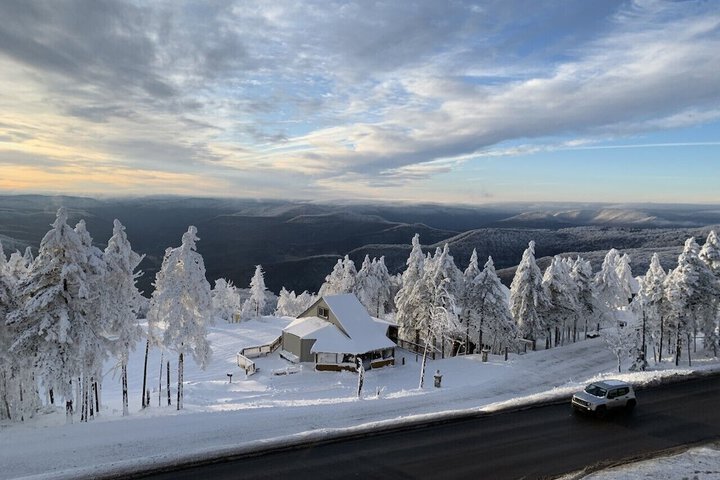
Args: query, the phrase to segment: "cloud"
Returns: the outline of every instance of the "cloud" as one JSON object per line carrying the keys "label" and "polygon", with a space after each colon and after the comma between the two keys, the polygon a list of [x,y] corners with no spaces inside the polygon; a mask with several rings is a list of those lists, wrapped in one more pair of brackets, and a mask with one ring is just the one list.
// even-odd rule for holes
{"label": "cloud", "polygon": [[[257,191],[258,186],[282,196],[307,196],[344,194],[370,195],[421,184],[493,155],[509,156],[561,148],[565,138],[581,138],[591,146],[621,136],[699,125],[720,120],[720,56],[720,16],[710,3],[653,1],[561,2],[510,1],[392,2],[323,0],[260,2],[138,2],[101,0],[6,0],[0,8],[0,165],[22,167],[44,162],[68,165],[68,170],[83,176],[81,165],[168,175],[178,182],[194,175],[228,191]],[[148,180],[157,188],[170,184]]]}

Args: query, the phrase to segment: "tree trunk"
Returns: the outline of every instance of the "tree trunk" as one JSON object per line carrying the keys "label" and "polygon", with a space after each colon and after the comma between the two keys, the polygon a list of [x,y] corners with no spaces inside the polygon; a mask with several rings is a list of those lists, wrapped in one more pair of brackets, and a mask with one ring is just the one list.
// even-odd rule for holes
{"label": "tree trunk", "polygon": [[123,411],[122,416],[129,416],[128,399],[128,391],[127,368],[127,361],[123,359],[122,364],[122,393]]}
{"label": "tree trunk", "polygon": [[146,348],[144,362],[144,366],[143,385],[141,393],[142,401],[142,407],[143,409],[147,407],[145,395],[147,384],[147,366],[149,351],[149,337],[146,342]]}
{"label": "tree trunk", "polygon": [[72,424],[73,422],[72,418],[73,412],[73,401],[71,400],[67,400],[66,398],[66,423],[68,424]]}
{"label": "tree trunk", "polygon": [[88,386],[88,393],[89,399],[88,397],[89,405],[89,419],[94,419],[95,407],[94,396],[95,398],[95,385],[94,378],[90,376],[90,382]]}
{"label": "tree trunk", "polygon": [[179,353],[178,370],[178,381],[177,404],[177,410],[181,410],[183,406],[183,364],[183,352]]}
{"label": "tree trunk", "polygon": [[51,405],[54,405],[54,392],[52,388],[49,389],[49,393],[50,401]]}
{"label": "tree trunk", "polygon": [[687,350],[688,352],[688,356],[687,354],[688,360],[688,366],[692,366],[691,357],[691,353],[690,342],[692,338],[691,334],[688,332],[687,336],[688,346]]}
{"label": "tree trunk", "polygon": [[419,385],[419,389],[423,389],[424,379],[425,370],[426,366],[427,358],[428,341],[426,341],[424,348],[421,366],[420,377]]}
{"label": "tree trunk", "polygon": [[675,361],[675,365],[678,367],[681,354],[681,346],[680,327],[680,323],[678,322],[676,334],[676,350]]}
{"label": "tree trunk", "polygon": [[168,359],[166,368],[167,394],[167,402],[168,406],[171,406],[171,402],[170,375],[170,362]]}
{"label": "tree trunk", "polygon": [[664,339],[663,337],[664,333],[664,321],[662,317],[660,319],[660,336],[659,340],[658,357],[658,363],[663,361],[662,360],[663,343]]}
{"label": "tree trunk", "polygon": [[161,352],[160,368],[159,379],[158,400],[158,407],[162,407],[162,376],[163,370],[164,356],[164,352]]}

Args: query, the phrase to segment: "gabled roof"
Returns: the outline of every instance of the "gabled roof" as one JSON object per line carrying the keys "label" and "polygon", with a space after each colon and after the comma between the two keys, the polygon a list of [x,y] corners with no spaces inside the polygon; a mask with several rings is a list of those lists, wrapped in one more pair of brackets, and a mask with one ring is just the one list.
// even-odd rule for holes
{"label": "gabled roof", "polygon": [[[317,317],[307,317],[299,318],[286,327],[286,331],[302,338],[317,339],[310,351],[314,352],[359,354],[396,346],[386,335],[388,323],[374,319],[370,316],[365,308],[353,294],[324,296],[322,299],[342,326],[342,330],[332,323]],[[318,301],[309,309],[305,313],[317,306]]]}

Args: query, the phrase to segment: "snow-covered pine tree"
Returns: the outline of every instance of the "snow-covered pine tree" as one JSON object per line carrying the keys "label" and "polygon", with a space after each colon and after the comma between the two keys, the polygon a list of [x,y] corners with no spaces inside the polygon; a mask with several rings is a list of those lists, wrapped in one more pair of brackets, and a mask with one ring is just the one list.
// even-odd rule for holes
{"label": "snow-covered pine tree", "polygon": [[374,273],[371,266],[371,261],[368,254],[366,255],[360,269],[357,273],[355,288],[355,295],[363,306],[372,314],[374,314],[374,308],[377,304],[378,279],[374,277]]}
{"label": "snow-covered pine tree", "polygon": [[156,275],[155,290],[151,299],[147,322],[154,327],[164,326],[162,342],[165,347],[178,353],[178,381],[177,410],[183,409],[183,376],[184,354],[191,353],[196,363],[204,369],[208,363],[211,353],[210,345],[207,339],[207,324],[212,321],[212,311],[211,288],[205,276],[205,269],[202,257],[196,250],[197,230],[194,226],[190,226],[182,238],[182,246],[167,251],[160,270]]}
{"label": "snow-covered pine tree", "polygon": [[342,259],[338,259],[331,273],[325,277],[325,282],[321,286],[319,290],[319,296],[323,296],[332,295],[340,293],[348,293],[346,292],[341,292],[339,287],[342,282],[342,278],[344,274],[343,269],[344,265]]}
{"label": "snow-covered pine tree", "polygon": [[555,340],[554,345],[561,343],[568,324],[577,316],[578,306],[577,299],[578,287],[571,275],[566,261],[559,256],[554,256],[543,277],[542,285],[549,302],[545,303],[545,308],[541,313],[546,333],[546,349],[553,345],[552,338],[554,333]]}
{"label": "snow-covered pine tree", "polygon": [[112,342],[112,352],[120,363],[122,388],[123,416],[128,415],[128,390],[127,367],[130,352],[134,350],[143,333],[138,321],[138,316],[142,303],[141,295],[136,286],[136,280],[142,275],[141,271],[136,271],[144,256],[134,252],[128,239],[124,227],[119,220],[115,219],[113,226],[113,234],[108,241],[104,254],[106,269],[105,282],[104,309],[108,330],[114,338]]}
{"label": "snow-covered pine tree", "polygon": [[[676,365],[679,361],[682,342],[686,336],[689,364],[692,347],[691,339],[695,329],[699,327],[706,336],[706,342],[713,342],[717,345],[717,337],[715,333],[715,311],[709,311],[708,306],[718,294],[718,282],[707,264],[700,259],[699,254],[700,248],[692,236],[685,243],[683,251],[678,258],[678,266],[667,275],[665,286],[666,298],[669,302],[669,308],[675,331]],[[713,348],[712,343],[706,343],[706,348]],[[707,318],[713,319],[708,322]]]}
{"label": "snow-covered pine tree", "polygon": [[240,300],[236,287],[229,281],[223,278],[215,280],[215,285],[211,293],[212,297],[213,309],[216,316],[229,323],[234,321],[235,314],[240,312],[242,306]]}
{"label": "snow-covered pine tree", "polygon": [[[641,283],[638,296],[642,310],[640,314],[644,316],[646,335],[646,347],[651,344],[655,352],[657,361],[662,361],[663,342],[666,331],[665,320],[667,313],[666,311],[668,306],[666,301],[664,287],[667,274],[661,266],[658,254],[654,253],[651,259],[650,265]],[[644,352],[646,356],[648,352]]]}
{"label": "snow-covered pine tree", "polygon": [[639,285],[637,280],[633,277],[630,264],[631,260],[628,254],[624,254],[621,256],[616,256],[616,271],[624,295],[627,300],[628,305],[631,300],[639,292]]}
{"label": "snow-covered pine tree", "polygon": [[355,285],[355,294],[360,302],[364,305],[370,314],[377,317],[384,315],[386,306],[390,301],[391,279],[384,262],[384,256],[379,259],[373,258],[372,262],[367,254],[360,269],[357,273]]}
{"label": "snow-covered pine tree", "polygon": [[617,272],[617,267],[620,262],[619,252],[615,249],[610,249],[605,257],[600,270],[595,276],[593,284],[594,290],[601,306],[603,307],[599,313],[599,320],[605,320],[610,326],[614,326],[617,321],[617,310],[628,305],[628,298]]}
{"label": "snow-covered pine tree", "polygon": [[471,310],[477,292],[472,289],[475,280],[480,273],[476,249],[473,249],[470,260],[467,267],[463,273],[463,282],[464,284],[462,297],[457,299],[460,310],[460,323],[465,332],[465,352],[470,353],[474,350],[476,337],[481,339],[482,333],[475,316],[475,310]]}
{"label": "snow-covered pine tree", "polygon": [[353,261],[346,255],[343,259],[339,259],[334,267],[332,272],[326,277],[325,282],[321,287],[319,291],[319,296],[324,296],[337,294],[352,293],[355,291],[357,272]]}
{"label": "snow-covered pine tree", "polygon": [[250,297],[243,303],[242,310],[242,317],[245,319],[256,318],[266,313],[267,294],[268,292],[264,280],[264,274],[261,265],[257,265],[253,276],[250,283]]}
{"label": "snow-covered pine tree", "polygon": [[530,240],[528,247],[524,252],[522,259],[517,268],[510,290],[510,299],[509,303],[511,312],[518,327],[518,331],[522,338],[531,341],[534,349],[538,338],[544,330],[544,324],[540,315],[547,307],[549,301],[542,285],[542,274],[536,263],[534,254],[535,242]]}
{"label": "snow-covered pine tree", "polygon": [[[718,344],[720,340],[717,333],[720,329],[720,294],[719,294],[710,299],[710,304],[707,305],[707,311],[704,320],[704,332],[712,332],[709,336],[706,334],[704,345],[706,349],[712,349],[714,356],[717,356]],[[716,280],[720,283],[720,240],[714,230],[709,232],[705,242],[699,253],[700,259],[708,266],[715,276]]]}
{"label": "snow-covered pine tree", "polygon": [[370,310],[371,314],[379,318],[385,314],[391,307],[393,297],[392,290],[392,278],[388,271],[385,261],[385,257],[381,256],[378,260],[374,258],[371,264],[372,276],[376,279],[377,289],[375,297],[376,301],[372,309]]}
{"label": "snow-covered pine tree", "polygon": [[279,294],[278,301],[274,315],[277,316],[295,316],[297,297],[294,291],[289,291],[283,286]]}
{"label": "snow-covered pine tree", "polygon": [[479,346],[488,345],[493,353],[499,354],[506,348],[511,348],[516,345],[518,334],[517,327],[509,308],[507,288],[503,286],[495,270],[492,256],[488,258],[481,273],[475,278],[470,287],[474,294],[467,298],[473,298],[476,303],[472,303],[467,307],[471,309],[470,321],[473,330],[477,332]]}
{"label": "snow-covered pine tree", "polygon": [[717,277],[720,277],[720,239],[714,230],[709,232],[705,242],[699,253],[699,258],[706,263]]}
{"label": "snow-covered pine tree", "polygon": [[413,295],[413,291],[417,282],[422,278],[424,270],[425,257],[420,246],[419,235],[416,233],[412,240],[412,250],[406,262],[407,268],[402,274],[401,279],[401,286],[395,297],[396,314],[396,318],[399,328],[399,335],[401,339],[415,342],[419,339],[419,335],[417,325],[419,315],[417,311]]}
{"label": "snow-covered pine tree", "polygon": [[102,367],[110,352],[110,345],[108,317],[103,313],[106,306],[105,297],[116,293],[105,289],[106,264],[103,257],[103,252],[98,248],[92,245],[92,239],[88,231],[84,220],[80,220],[76,226],[75,230],[85,250],[85,261],[78,266],[85,272],[86,286],[86,294],[81,303],[77,318],[82,320],[75,329],[81,362],[81,375],[79,381],[81,396],[81,420],[86,421],[93,418],[100,408],[100,394],[102,383]]}
{"label": "snow-covered pine tree", "polygon": [[578,256],[574,262],[570,273],[574,281],[577,288],[577,297],[576,299],[578,308],[576,317],[573,321],[573,341],[577,340],[577,323],[578,319],[582,320],[584,325],[584,338],[587,337],[589,322],[593,323],[597,316],[599,308],[598,302],[595,296],[593,285],[593,280],[591,264]]}
{"label": "snow-covered pine tree", "polygon": [[24,358],[33,358],[37,376],[53,401],[56,394],[65,398],[67,422],[72,422],[73,406],[73,383],[80,376],[83,356],[80,351],[79,335],[84,332],[81,327],[86,320],[81,314],[89,294],[85,272],[81,266],[87,262],[87,251],[79,236],[67,223],[67,214],[65,208],[60,208],[50,230],[41,241],[38,255],[25,279],[21,282],[18,289],[19,305],[8,317],[8,323],[17,333],[10,347],[11,354]]}

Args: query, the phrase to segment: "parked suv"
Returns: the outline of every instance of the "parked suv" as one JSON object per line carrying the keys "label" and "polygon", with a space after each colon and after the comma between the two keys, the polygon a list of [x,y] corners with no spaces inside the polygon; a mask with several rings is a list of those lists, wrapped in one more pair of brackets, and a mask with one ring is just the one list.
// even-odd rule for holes
{"label": "parked suv", "polygon": [[617,380],[603,380],[605,381],[591,383],[583,390],[573,395],[571,403],[574,410],[577,411],[593,413],[601,417],[605,415],[609,410],[621,408],[631,411],[636,406],[636,399],[634,391],[632,387],[629,383]]}

